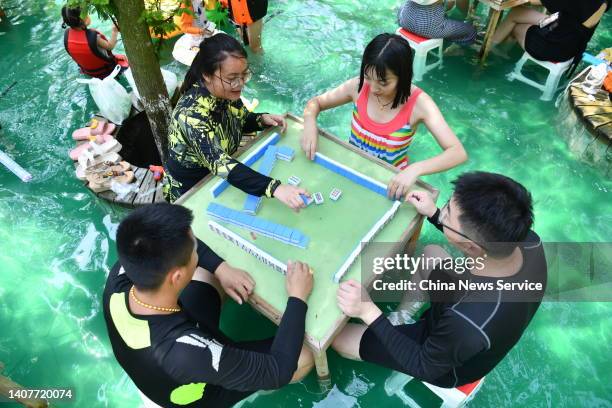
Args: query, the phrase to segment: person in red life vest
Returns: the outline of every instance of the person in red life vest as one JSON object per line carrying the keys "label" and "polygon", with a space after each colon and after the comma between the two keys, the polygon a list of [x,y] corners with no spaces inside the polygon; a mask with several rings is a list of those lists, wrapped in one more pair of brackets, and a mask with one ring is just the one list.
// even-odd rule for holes
{"label": "person in red life vest", "polygon": [[207,37],[213,34],[213,30],[209,26],[209,22],[206,15],[205,0],[191,0],[190,2],[186,1],[181,3],[181,7],[187,9],[191,9],[193,15],[186,13],[182,13],[180,20],[180,28],[183,33],[188,34]]}
{"label": "person in red life vest", "polygon": [[81,12],[80,8],[69,8],[65,6],[62,8],[63,28],[67,28],[64,35],[64,45],[68,53],[79,66],[83,74],[102,79],[109,75],[114,69],[117,64],[125,69],[129,66],[126,55],[114,55],[112,51],[117,42],[117,35],[119,31],[117,27],[113,26],[111,38],[109,41],[101,32],[87,27],[91,22],[89,16],[85,16],[85,19],[81,18]]}
{"label": "person in red life vest", "polygon": [[253,52],[258,53],[263,52],[261,41],[263,26],[263,18],[267,15],[268,0],[220,0],[221,5],[229,10],[232,21],[240,27],[239,30],[244,44],[250,47]]}

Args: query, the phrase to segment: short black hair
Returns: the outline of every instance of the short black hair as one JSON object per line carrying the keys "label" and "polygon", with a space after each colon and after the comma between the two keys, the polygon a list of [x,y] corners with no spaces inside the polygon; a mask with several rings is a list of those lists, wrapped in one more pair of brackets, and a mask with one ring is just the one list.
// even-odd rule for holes
{"label": "short black hair", "polygon": [[473,237],[486,246],[487,253],[494,257],[504,257],[510,255],[520,241],[524,240],[533,224],[532,196],[524,186],[510,178],[502,175],[488,172],[477,171],[462,174],[453,183],[455,187],[453,197],[461,211],[460,222],[463,229],[468,236]]}
{"label": "short black hair", "polygon": [[166,276],[172,268],[184,266],[189,263],[194,245],[193,237],[190,233],[193,216],[192,211],[182,206],[165,203],[157,203],[140,207],[129,214],[119,225],[116,238],[119,261],[125,270],[126,274],[138,289],[147,290],[154,290],[160,287]]}
{"label": "short black hair", "polygon": [[393,101],[392,108],[395,108],[407,101],[411,93],[411,88],[413,72],[412,66],[413,60],[413,53],[408,42],[398,35],[388,33],[384,33],[376,36],[366,47],[364,51],[361,64],[359,85],[358,90],[361,91],[364,81],[366,71],[374,70],[379,79],[385,80],[387,69],[394,73],[398,78],[396,89],[396,95]]}

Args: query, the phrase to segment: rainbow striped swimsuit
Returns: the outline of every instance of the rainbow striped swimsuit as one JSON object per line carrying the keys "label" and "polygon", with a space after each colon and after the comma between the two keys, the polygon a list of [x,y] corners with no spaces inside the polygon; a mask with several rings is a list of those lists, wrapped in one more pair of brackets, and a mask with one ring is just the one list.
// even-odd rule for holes
{"label": "rainbow striped swimsuit", "polygon": [[415,131],[410,125],[410,118],[417,99],[422,91],[417,88],[410,96],[398,114],[389,122],[381,124],[370,119],[367,113],[367,104],[370,88],[365,82],[354,107],[351,125],[351,134],[349,140],[351,144],[372,155],[403,170],[408,164],[408,149]]}

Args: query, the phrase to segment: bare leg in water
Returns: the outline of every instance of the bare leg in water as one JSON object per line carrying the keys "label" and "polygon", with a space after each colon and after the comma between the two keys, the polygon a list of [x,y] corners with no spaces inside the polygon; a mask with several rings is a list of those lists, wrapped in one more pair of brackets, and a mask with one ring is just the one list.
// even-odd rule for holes
{"label": "bare leg in water", "polygon": [[[416,283],[418,289],[419,281],[428,280],[431,273],[442,261],[443,259],[451,257],[445,249],[437,245],[427,245],[423,251],[423,259],[431,260],[417,269],[412,279],[412,281]],[[398,306],[397,311],[405,310],[412,314],[416,313],[422,304],[428,300],[428,296],[427,292],[423,292],[419,289],[414,291],[407,292],[399,305]],[[432,258],[436,260],[436,262],[431,262]]]}
{"label": "bare leg in water", "polygon": [[262,43],[261,36],[262,38],[263,22],[263,18],[254,22],[247,27],[247,31],[249,40],[249,46],[254,53],[263,53]]}
{"label": "bare leg in water", "polygon": [[516,7],[511,10],[507,17],[498,27],[492,38],[493,47],[500,44],[511,36],[518,41],[522,48],[524,49],[525,38],[527,30],[530,26],[538,24],[542,19],[546,17],[546,14],[528,7]]}

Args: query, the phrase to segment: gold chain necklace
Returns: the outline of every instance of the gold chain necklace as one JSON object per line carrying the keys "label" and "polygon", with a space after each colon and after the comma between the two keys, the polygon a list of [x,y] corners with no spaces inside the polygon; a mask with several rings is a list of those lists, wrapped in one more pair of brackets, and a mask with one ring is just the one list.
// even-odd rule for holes
{"label": "gold chain necklace", "polygon": [[133,299],[137,304],[146,308],[158,311],[169,312],[173,313],[181,311],[181,307],[173,308],[169,308],[156,306],[145,303],[139,300],[136,296],[134,290],[134,286],[132,286],[130,290],[130,294]]}

